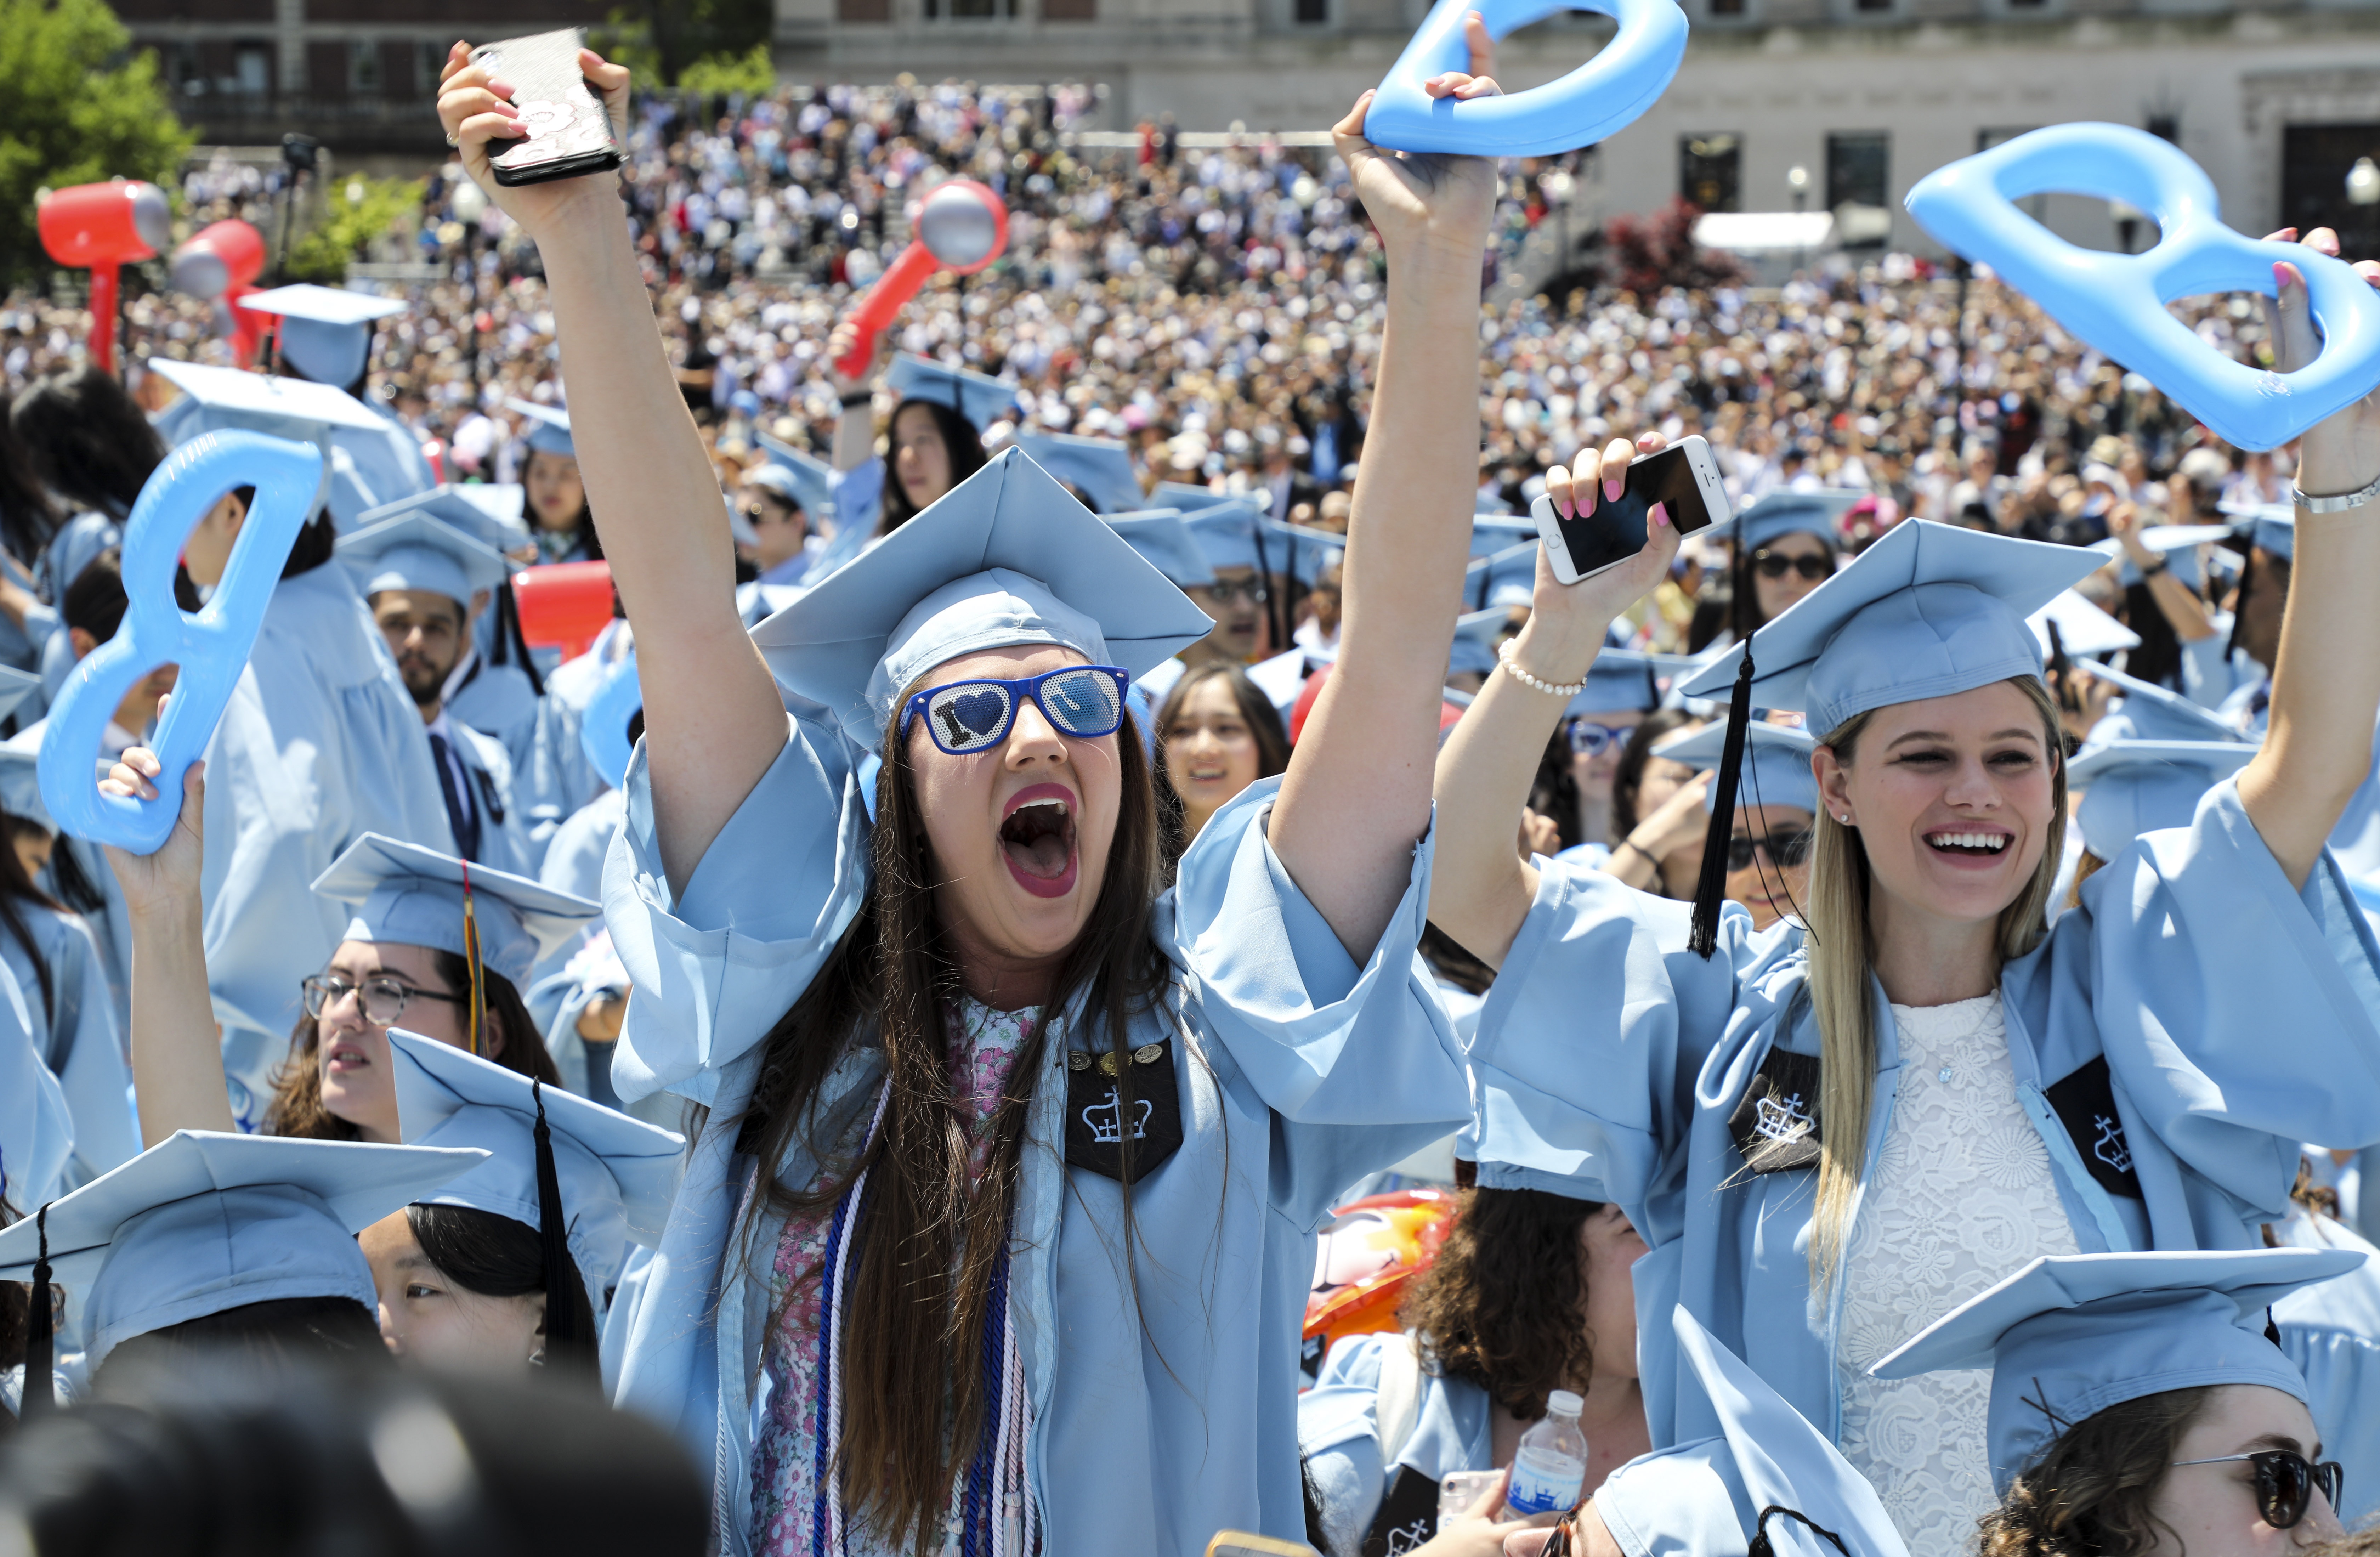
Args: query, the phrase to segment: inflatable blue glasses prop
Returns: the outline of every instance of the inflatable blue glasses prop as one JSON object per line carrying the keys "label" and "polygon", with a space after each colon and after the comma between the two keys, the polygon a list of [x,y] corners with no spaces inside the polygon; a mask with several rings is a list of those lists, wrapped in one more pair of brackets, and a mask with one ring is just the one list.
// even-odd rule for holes
{"label": "inflatable blue glasses prop", "polygon": [[[240,430],[202,434],[176,449],[146,482],[127,524],[120,555],[128,608],[116,634],[77,664],[50,716],[36,769],[42,800],[63,832],[146,855],[164,845],[179,813],[182,776],[205,748],[245,666],[292,545],[315,506],[323,458],[314,446]],[[98,754],[107,724],[136,682],[166,663],[179,667],[176,688],[152,744],[162,766],[154,800],[104,795],[96,787]],[[186,614],[175,602],[174,580],[180,552],[196,525],[225,493],[247,485],[255,492],[222,581],[202,611]]]}
{"label": "inflatable blue glasses prop", "polygon": [[[2099,352],[2142,375],[2230,444],[2265,451],[2289,442],[2380,384],[2380,298],[2348,264],[2297,244],[2251,239],[2221,224],[2215,188],[2196,164],[2172,144],[2139,129],[2105,123],[2076,123],[2038,129],[1935,171],[1911,189],[1905,207],[1932,236],[1970,261],[1983,262]],[[2271,267],[2285,260],[2303,274],[2323,346],[2314,360],[2286,375],[2236,362],[2200,339],[2164,306],[2176,298],[2225,291],[2277,292]],[[2010,202],[2054,190],[2127,201],[2155,216],[2162,240],[2138,256],[2081,249],[2054,236]]]}
{"label": "inflatable blue glasses prop", "polygon": [[[1443,152],[1499,157],[1550,155],[1598,143],[1634,121],[1659,98],[1678,71],[1685,50],[1689,22],[1672,0],[1439,0],[1379,86],[1367,112],[1364,135],[1372,144],[1410,152]],[[1590,9],[1615,18],[1620,30],[1591,59],[1558,80],[1516,93],[1469,100],[1430,99],[1424,82],[1445,72],[1468,70],[1469,54],[1463,32],[1464,15],[1475,8],[1498,39],[1544,18],[1576,9]]]}

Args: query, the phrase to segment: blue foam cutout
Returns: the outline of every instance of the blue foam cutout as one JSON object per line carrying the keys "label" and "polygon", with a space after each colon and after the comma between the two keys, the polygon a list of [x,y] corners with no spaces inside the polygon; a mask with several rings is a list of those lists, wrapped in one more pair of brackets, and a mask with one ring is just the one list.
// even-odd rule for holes
{"label": "blue foam cutout", "polygon": [[[243,430],[204,433],[175,449],[146,482],[128,521],[122,545],[122,574],[128,605],[116,635],[75,665],[50,715],[36,769],[43,803],[63,832],[142,854],[153,853],[167,838],[180,809],[182,775],[203,752],[243,670],[295,540],[313,510],[323,463],[315,446]],[[153,801],[104,795],[97,787],[97,762],[106,724],[137,681],[169,662],[179,668],[176,689],[152,744],[163,768]],[[202,611],[187,614],[175,602],[174,579],[180,553],[195,526],[225,493],[244,485],[256,490],[221,583]]]}
{"label": "blue foam cutout", "polygon": [[[1439,0],[1379,86],[1366,115],[1365,135],[1373,144],[1409,152],[1441,152],[1499,157],[1551,155],[1599,143],[1634,121],[1661,96],[1681,66],[1690,27],[1674,0],[1585,0],[1553,5],[1541,0]],[[1585,64],[1553,82],[1515,93],[1463,101],[1429,98],[1423,83],[1439,75],[1470,67],[1463,17],[1475,8],[1497,39],[1552,16],[1585,8],[1610,16],[1620,24],[1618,33]]]}
{"label": "blue foam cutout", "polygon": [[[2075,123],[2038,129],[1931,173],[1910,190],[1905,206],[1929,234],[1966,259],[1985,263],[2099,352],[2140,374],[2222,437],[2241,448],[2268,451],[2290,441],[2380,385],[2380,298],[2349,264],[2297,244],[2248,238],[2221,223],[2215,188],[2203,170],[2176,146],[2138,128],[2104,123]],[[2286,375],[2240,363],[2206,344],[2165,308],[2177,298],[2219,292],[2277,293],[2272,266],[2285,260],[2303,274],[2324,346],[2314,360]],[[2138,255],[2085,250],[2058,238],[2011,202],[2053,190],[2125,201],[2151,214],[2161,231],[2160,242]]]}

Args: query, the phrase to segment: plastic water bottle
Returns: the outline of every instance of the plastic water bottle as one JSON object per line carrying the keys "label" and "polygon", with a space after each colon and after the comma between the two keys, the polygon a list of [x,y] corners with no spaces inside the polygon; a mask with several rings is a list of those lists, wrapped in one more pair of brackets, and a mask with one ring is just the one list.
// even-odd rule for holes
{"label": "plastic water bottle", "polygon": [[1530,1428],[1521,1440],[1512,1468],[1506,1504],[1513,1514],[1567,1514],[1580,1501],[1589,1448],[1577,1420],[1583,1403],[1579,1394],[1557,1389],[1548,1394],[1547,1417]]}

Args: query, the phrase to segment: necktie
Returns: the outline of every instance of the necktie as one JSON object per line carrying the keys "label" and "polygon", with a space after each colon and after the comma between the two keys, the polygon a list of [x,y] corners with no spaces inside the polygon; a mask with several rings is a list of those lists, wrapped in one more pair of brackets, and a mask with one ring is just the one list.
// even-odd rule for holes
{"label": "necktie", "polygon": [[434,731],[429,734],[442,792],[458,853],[463,858],[476,862],[480,858],[481,835],[480,819],[466,786],[457,783],[455,766],[447,737]]}

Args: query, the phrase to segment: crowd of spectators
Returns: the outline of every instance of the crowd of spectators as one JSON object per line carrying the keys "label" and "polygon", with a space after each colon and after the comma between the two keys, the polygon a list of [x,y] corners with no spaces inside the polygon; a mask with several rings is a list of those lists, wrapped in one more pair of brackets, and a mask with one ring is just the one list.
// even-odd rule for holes
{"label": "crowd of spectators", "polygon": [[[1146,477],[1320,494],[1353,478],[1381,333],[1380,251],[1332,153],[1250,135],[1239,145],[1189,148],[1170,127],[1144,126],[1131,144],[1087,146],[1075,133],[1099,107],[1095,90],[893,86],[838,87],[706,105],[655,96],[639,104],[625,181],[640,252],[687,393],[728,461],[756,455],[756,431],[823,451],[838,408],[822,357],[832,321],[906,237],[904,204],[943,176],[975,176],[995,188],[1011,210],[1007,253],[987,273],[930,286],[903,316],[897,345],[1014,380],[1022,425],[1130,440]],[[1644,427],[1703,434],[1721,450],[1739,503],[1779,484],[1852,486],[1876,495],[1852,520],[1852,546],[1907,514],[2081,542],[2100,538],[2108,507],[2128,500],[2178,518],[2222,499],[2280,497],[2288,470],[2219,448],[2182,464],[2209,436],[2142,379],[2070,337],[2028,301],[1983,276],[1963,281],[1922,259],[1881,251],[1840,254],[1779,290],[1730,286],[1641,297],[1590,286],[1591,270],[1568,270],[1548,293],[1487,310],[1482,485],[1518,507],[1530,477],[1585,443]],[[428,176],[418,219],[358,257],[413,268],[412,307],[379,332],[371,389],[443,446],[455,474],[510,479],[506,396],[556,397],[554,341],[534,252],[450,165]],[[19,292],[0,302],[0,362],[12,391],[79,353],[88,316],[51,296]],[[217,309],[153,290],[127,305],[128,354],[226,359]],[[190,170],[182,191],[187,221],[276,219],[279,176],[220,161]],[[1512,166],[1502,227],[1516,235],[1548,218],[1549,190],[1579,189],[1577,159]],[[2262,349],[2263,319],[2245,298],[2211,298],[2184,310],[2211,344],[2245,356]]]}

